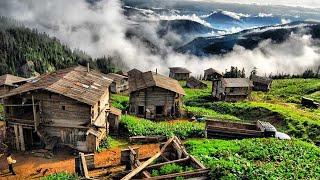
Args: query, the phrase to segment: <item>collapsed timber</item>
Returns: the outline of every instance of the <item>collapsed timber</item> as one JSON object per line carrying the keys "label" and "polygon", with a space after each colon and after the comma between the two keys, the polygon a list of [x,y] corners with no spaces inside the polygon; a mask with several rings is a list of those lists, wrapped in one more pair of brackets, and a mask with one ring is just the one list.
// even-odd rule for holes
{"label": "collapsed timber", "polygon": [[[161,150],[151,157],[146,159],[139,159],[139,148],[134,148],[129,146],[128,148],[121,151],[121,164],[118,166],[122,166],[117,173],[112,174],[112,173],[107,174],[108,178],[115,179],[129,180],[130,179],[142,179],[146,178],[151,179],[174,179],[179,178],[188,179],[192,178],[203,179],[208,179],[210,170],[208,169],[199,161],[193,156],[188,153],[182,144],[181,140],[175,136],[170,138],[167,142],[161,144],[160,146]],[[76,171],[79,176],[89,179],[101,178],[103,177],[90,176],[90,171],[95,169],[93,161],[92,163],[94,155],[85,155],[81,152],[75,160],[76,166]],[[187,168],[181,168],[177,171],[173,170],[161,171],[164,167],[170,167],[189,167]],[[159,171],[163,174],[154,173]],[[166,174],[162,172],[168,172]]]}

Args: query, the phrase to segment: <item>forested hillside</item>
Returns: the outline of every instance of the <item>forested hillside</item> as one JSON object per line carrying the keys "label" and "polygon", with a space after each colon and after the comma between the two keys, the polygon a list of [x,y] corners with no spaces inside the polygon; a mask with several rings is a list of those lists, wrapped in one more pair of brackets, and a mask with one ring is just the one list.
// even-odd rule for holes
{"label": "forested hillside", "polygon": [[100,58],[93,61],[91,57],[80,51],[73,51],[67,46],[62,44],[58,39],[49,37],[46,33],[40,33],[35,30],[28,29],[16,21],[5,17],[0,17],[0,75],[8,73],[25,77],[29,77],[38,74],[40,74],[72,66],[78,64],[85,65],[89,60],[91,68],[97,68],[106,73],[114,70],[112,63],[111,65],[112,58]]}

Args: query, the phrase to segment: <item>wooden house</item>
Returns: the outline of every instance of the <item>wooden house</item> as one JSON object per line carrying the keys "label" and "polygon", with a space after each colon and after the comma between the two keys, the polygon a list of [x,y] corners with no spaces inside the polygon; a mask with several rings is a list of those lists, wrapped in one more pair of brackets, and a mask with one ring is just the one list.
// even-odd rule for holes
{"label": "wooden house", "polygon": [[109,103],[109,86],[112,82],[105,75],[81,66],[77,66],[42,75],[0,97],[4,102],[5,117],[7,124],[7,134],[12,147],[17,150],[26,150],[33,149],[37,147],[48,149],[52,149],[58,146],[67,146],[85,152],[94,152],[98,147],[101,139],[106,136],[106,129],[108,126],[106,119],[110,108]]}
{"label": "wooden house", "polygon": [[26,82],[27,80],[28,79],[16,76],[10,74],[7,74],[0,76],[0,95],[3,95],[7,93],[11,90]]}
{"label": "wooden house", "polygon": [[252,89],[252,83],[250,79],[244,78],[221,78],[221,79],[213,81],[212,90],[212,94],[215,99],[222,101],[229,101],[233,102],[243,100],[250,96]]}
{"label": "wooden house", "polygon": [[169,77],[173,79],[180,80],[187,80],[189,78],[191,71],[188,70],[188,69],[180,67],[173,67],[169,68],[170,72]]}
{"label": "wooden house", "polygon": [[262,91],[266,92],[270,90],[272,82],[272,79],[267,77],[257,76],[258,75],[253,75],[252,74],[251,79],[253,83],[253,90],[256,91]]}
{"label": "wooden house", "polygon": [[113,93],[119,93],[127,91],[129,88],[128,78],[129,77],[118,74],[112,73],[110,73],[105,76],[107,77],[113,81],[110,86],[110,91]]}
{"label": "wooden house", "polygon": [[223,76],[221,73],[216,70],[212,68],[211,68],[204,70],[204,75],[203,80],[208,81],[213,81],[213,80],[222,78]]}
{"label": "wooden house", "polygon": [[186,87],[190,88],[199,89],[207,88],[207,84],[202,82],[202,81],[199,80],[194,77],[190,77],[186,82]]}
{"label": "wooden house", "polygon": [[150,71],[144,73],[135,69],[128,72],[129,76],[129,89],[130,93],[129,108],[129,113],[135,115],[149,119],[159,119],[171,116],[172,117],[177,117],[181,115],[182,99],[185,93],[179,82],[166,76],[161,75]]}

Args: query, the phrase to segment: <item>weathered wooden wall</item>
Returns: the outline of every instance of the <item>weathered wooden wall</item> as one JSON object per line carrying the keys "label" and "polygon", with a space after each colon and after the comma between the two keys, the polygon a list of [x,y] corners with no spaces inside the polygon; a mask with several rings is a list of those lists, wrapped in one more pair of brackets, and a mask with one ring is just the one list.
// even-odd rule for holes
{"label": "weathered wooden wall", "polygon": [[[175,104],[180,107],[182,103],[180,97],[177,97],[177,94],[174,92],[157,87],[150,87],[152,88],[147,88],[143,90],[138,91],[130,93],[130,113],[133,114],[138,115],[138,107],[140,106],[144,106],[144,111],[148,111],[145,115],[146,118],[150,119],[154,119],[158,117],[160,118],[163,117],[170,115],[170,114],[172,110],[175,106]],[[163,115],[156,115],[156,106],[163,106],[164,108]]]}

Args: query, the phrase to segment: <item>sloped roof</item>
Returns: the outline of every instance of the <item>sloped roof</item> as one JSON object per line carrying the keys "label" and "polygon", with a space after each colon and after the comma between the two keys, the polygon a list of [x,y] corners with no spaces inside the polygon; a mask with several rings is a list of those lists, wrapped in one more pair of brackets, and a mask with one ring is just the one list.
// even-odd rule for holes
{"label": "sloped roof", "polygon": [[25,81],[28,79],[20,77],[9,74],[5,74],[5,75],[0,76],[0,85],[4,85],[13,86],[15,82],[16,83],[21,82],[23,81]]}
{"label": "sloped roof", "polygon": [[160,74],[149,71],[147,72],[141,73],[137,73],[132,76],[131,76],[129,72],[129,88],[130,92],[132,92],[136,91],[150,87],[154,87],[154,86],[169,90],[170,91],[175,92],[179,94],[185,95],[185,93],[183,89],[177,80],[175,80],[166,76],[160,75]]}
{"label": "sloped roof", "polygon": [[222,81],[224,85],[224,87],[251,87],[253,86],[252,81],[249,80],[251,79],[245,78],[223,78]]}
{"label": "sloped roof", "polygon": [[171,70],[169,71],[177,74],[182,73],[184,74],[185,73],[190,73],[192,72],[187,69],[182,67],[173,67],[169,68]]}
{"label": "sloped roof", "polygon": [[212,68],[210,68],[203,71],[206,72],[204,73],[211,74],[216,73],[220,75],[222,75],[222,73]]}
{"label": "sloped roof", "polygon": [[121,82],[121,80],[126,79],[128,79],[128,77],[118,74],[114,73],[110,73],[105,76],[110,79],[111,79],[116,82]]}
{"label": "sloped roof", "polygon": [[189,78],[186,82],[187,86],[190,84],[195,87],[204,86],[202,87],[207,87],[207,84],[206,84],[192,76],[192,77]]}
{"label": "sloped roof", "polygon": [[263,84],[270,85],[268,84],[272,83],[272,79],[267,77],[258,76],[256,75],[252,75],[251,79],[253,82],[257,82]]}
{"label": "sloped roof", "polygon": [[122,114],[121,110],[112,106],[110,106],[110,113],[114,114],[118,116],[120,116]]}
{"label": "sloped roof", "polygon": [[109,90],[109,85],[111,84],[112,80],[108,78],[103,74],[93,70],[87,72],[87,68],[80,66],[74,67],[60,70],[50,73],[42,75],[35,79],[11,91],[5,95],[0,96],[0,98],[7,97],[30,91],[37,90],[46,90],[50,92],[57,93],[84,103],[89,105],[93,105],[97,103],[105,92]]}

